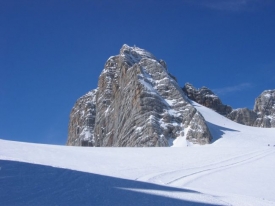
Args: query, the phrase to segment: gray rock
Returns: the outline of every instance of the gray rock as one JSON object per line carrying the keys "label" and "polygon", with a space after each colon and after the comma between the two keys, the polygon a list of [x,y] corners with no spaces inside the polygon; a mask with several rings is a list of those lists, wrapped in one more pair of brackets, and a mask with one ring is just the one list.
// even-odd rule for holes
{"label": "gray rock", "polygon": [[[171,146],[173,142],[177,137],[198,144],[205,144],[210,142],[212,138],[204,119],[200,114],[190,103],[172,75],[168,73],[166,63],[162,60],[158,60],[150,53],[145,50],[135,47],[130,47],[124,44],[119,55],[110,57],[107,61],[103,70],[99,78],[96,99],[92,101],[96,108],[95,123],[88,128],[93,128],[92,138],[90,138],[91,146],[144,147]],[[77,127],[85,127],[85,121],[75,120],[75,117],[71,114],[68,143],[71,145],[82,145],[78,143],[73,144],[70,142],[80,142],[83,138],[77,136],[73,136]],[[78,111],[73,109],[74,113],[81,113],[83,106]]]}
{"label": "gray rock", "polygon": [[218,96],[214,94],[211,90],[206,87],[203,87],[197,90],[191,83],[186,83],[182,90],[187,94],[188,98],[200,104],[212,109],[217,112],[238,123],[243,124],[248,126],[263,127],[269,128],[271,127],[275,127],[275,90],[267,90],[262,93],[255,101],[254,110],[250,110],[247,108],[233,109],[229,106],[222,103]]}
{"label": "gray rock", "polygon": [[254,121],[254,126],[259,127],[264,127],[266,128],[275,127],[275,90],[265,90],[260,96],[256,98],[254,108],[254,112],[257,113],[257,118],[255,122]]}
{"label": "gray rock", "polygon": [[[96,118],[95,132],[97,136],[96,142],[97,146],[137,146],[141,147],[156,146],[169,146],[173,140],[183,134],[185,129],[192,125],[197,124],[193,119],[198,112],[191,106],[175,80],[171,77],[167,71],[167,67],[163,60],[159,61],[150,53],[134,46],[134,48],[124,45],[120,51],[119,55],[111,58],[112,64],[107,63],[99,79],[97,102],[98,108]],[[211,136],[208,130],[203,131],[194,129],[193,133],[186,131],[186,138],[189,134],[191,142],[200,143],[206,143],[210,141]],[[203,119],[200,123],[207,128]],[[204,119],[200,116],[196,118]]]}
{"label": "gray rock", "polygon": [[242,108],[238,109],[234,109],[231,113],[227,115],[228,118],[238,123],[249,126],[253,126],[255,121],[256,121],[257,117],[257,113],[253,112],[255,111],[250,110],[247,108]]}
{"label": "gray rock", "polygon": [[94,136],[94,130],[96,111],[96,96],[97,90],[95,89],[96,90],[92,90],[85,95],[78,99],[73,108],[70,114],[69,130],[68,135],[67,143],[65,144],[72,146],[93,146],[95,145]]}
{"label": "gray rock", "polygon": [[206,87],[203,87],[199,89],[196,89],[192,84],[188,83],[187,82],[183,88],[184,93],[185,92],[189,99],[190,99],[202,105],[212,109],[220,114],[225,116],[231,112],[232,110],[232,108],[230,106],[226,105],[224,105],[217,95],[214,94],[211,90]]}

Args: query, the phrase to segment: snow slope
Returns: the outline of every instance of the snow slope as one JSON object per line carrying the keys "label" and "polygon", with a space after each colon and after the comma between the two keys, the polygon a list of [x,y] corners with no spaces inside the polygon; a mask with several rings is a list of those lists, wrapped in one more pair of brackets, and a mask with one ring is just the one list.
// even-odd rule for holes
{"label": "snow slope", "polygon": [[200,111],[205,118],[215,140],[211,145],[199,146],[193,145],[181,148],[88,148],[35,144],[0,140],[0,205],[199,205],[275,205],[275,180],[274,176],[275,166],[275,130],[243,126],[229,120],[207,108],[193,102],[192,104]]}
{"label": "snow slope", "polygon": [[219,146],[234,146],[251,147],[267,146],[268,144],[275,145],[275,128],[261,128],[242,125],[230,120],[224,116],[220,115],[212,110],[205,107],[193,101],[192,102],[193,106],[197,108],[204,117],[211,132],[214,138],[214,144],[212,145]]}

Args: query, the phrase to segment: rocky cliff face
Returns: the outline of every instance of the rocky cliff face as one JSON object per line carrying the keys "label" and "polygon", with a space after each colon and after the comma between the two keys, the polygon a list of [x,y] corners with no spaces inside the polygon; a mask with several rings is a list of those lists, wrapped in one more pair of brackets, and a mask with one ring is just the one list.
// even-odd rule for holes
{"label": "rocky cliff face", "polygon": [[94,130],[96,111],[96,95],[97,91],[96,89],[89,92],[85,95],[78,99],[73,108],[70,114],[69,131],[68,139],[66,144],[72,146],[93,146],[95,145],[94,138]]}
{"label": "rocky cliff face", "polygon": [[183,88],[184,93],[185,92],[189,99],[190,99],[202,105],[212,109],[220,114],[225,116],[229,114],[232,110],[232,109],[230,106],[226,105],[224,105],[217,95],[214,94],[211,90],[206,87],[203,87],[199,89],[196,89],[192,84],[188,83],[187,82]]}
{"label": "rocky cliff face", "polygon": [[257,114],[253,111],[248,109],[249,108],[241,108],[239,109],[235,109],[230,113],[226,116],[230,119],[238,123],[249,126],[254,126],[254,122],[255,122],[257,118]]}
{"label": "rocky cliff face", "polygon": [[150,53],[140,48],[123,45],[120,51],[119,55],[110,57],[107,61],[99,79],[97,90],[87,94],[78,100],[73,109],[70,116],[68,145],[72,145],[134,147],[147,147],[179,145],[185,145],[189,142],[200,144],[205,144],[210,142],[212,138],[204,119],[200,113],[192,106],[173,76],[168,73],[166,63],[162,60],[158,60]]}
{"label": "rocky cliff face", "polygon": [[257,113],[257,118],[255,122],[254,121],[254,126],[261,127],[267,127],[267,128],[271,127],[275,127],[275,90],[265,90],[260,96],[256,98],[254,108],[254,112]]}

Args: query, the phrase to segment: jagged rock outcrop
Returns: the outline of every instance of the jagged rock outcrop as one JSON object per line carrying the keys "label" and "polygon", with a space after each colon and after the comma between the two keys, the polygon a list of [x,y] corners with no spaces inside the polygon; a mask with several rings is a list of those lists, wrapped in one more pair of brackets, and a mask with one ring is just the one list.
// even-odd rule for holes
{"label": "jagged rock outcrop", "polygon": [[263,127],[269,128],[271,127],[275,127],[275,90],[266,90],[257,98],[255,102],[254,109],[250,110],[247,108],[241,108],[232,110],[230,106],[223,104],[217,95],[214,94],[211,90],[206,87],[203,87],[197,90],[191,83],[186,83],[182,90],[187,94],[188,98],[202,105],[212,109],[217,112],[238,123],[243,124],[248,126]]}
{"label": "jagged rock outcrop", "polygon": [[256,98],[254,108],[254,112],[257,113],[257,118],[255,122],[254,121],[254,126],[259,127],[264,127],[266,128],[275,127],[275,90],[265,90],[260,96]]}
{"label": "jagged rock outcrop", "polygon": [[254,109],[250,110],[247,108],[241,108],[232,110],[230,106],[222,104],[222,103],[218,96],[214,94],[211,90],[206,87],[203,87],[197,90],[191,83],[186,83],[182,90],[187,94],[188,98],[200,104],[212,109],[217,112],[238,123],[243,124],[248,126],[263,127],[268,128],[275,127],[275,90],[267,90],[262,93],[255,101]]}
{"label": "jagged rock outcrop", "polygon": [[96,111],[96,95],[97,91],[96,89],[89,92],[85,95],[78,99],[73,108],[70,114],[69,130],[68,139],[66,144],[72,146],[93,146],[95,145],[94,138],[94,130]]}
{"label": "jagged rock outcrop", "polygon": [[253,126],[257,118],[257,114],[253,111],[248,109],[249,108],[241,108],[239,109],[235,109],[230,113],[226,116],[230,119],[238,123],[249,126]]}
{"label": "jagged rock outcrop", "polygon": [[211,90],[206,87],[203,87],[199,89],[196,89],[192,84],[188,83],[187,82],[183,88],[184,93],[185,92],[189,99],[190,99],[202,105],[212,109],[220,114],[225,116],[229,114],[232,110],[232,109],[230,106],[226,105],[224,105],[217,95],[214,94]]}
{"label": "jagged rock outcrop", "polygon": [[[88,140],[90,146],[144,147],[159,146],[171,146],[174,140],[185,142],[188,141],[199,144],[205,144],[210,142],[212,138],[204,119],[200,113],[191,105],[182,90],[177,83],[175,77],[168,73],[166,63],[162,60],[158,60],[150,53],[140,48],[123,45],[119,55],[110,57],[107,61],[103,70],[99,78],[97,92],[87,101],[82,97],[76,104],[71,113],[70,120],[69,135],[67,144],[74,145],[81,145],[81,139]],[[92,104],[95,112],[95,123],[88,126],[81,114],[86,114],[83,109],[89,110],[89,106],[78,105],[83,104],[88,105],[89,100]],[[82,131],[77,132],[77,128],[86,128],[90,131],[89,139],[81,137]]]}
{"label": "jagged rock outcrop", "polygon": [[253,111],[246,108],[237,109],[232,111],[227,117],[235,122],[250,126],[261,127],[268,128],[275,127],[275,90],[265,90],[260,96],[256,98]]}

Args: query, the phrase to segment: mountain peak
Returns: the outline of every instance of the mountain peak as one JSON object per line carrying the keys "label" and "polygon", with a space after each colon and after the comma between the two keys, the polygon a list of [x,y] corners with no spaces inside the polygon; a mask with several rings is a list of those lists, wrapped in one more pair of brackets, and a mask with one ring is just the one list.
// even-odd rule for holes
{"label": "mountain peak", "polygon": [[145,50],[135,46],[131,47],[126,44],[124,44],[120,50],[120,54],[118,55],[122,56],[127,57],[135,61],[135,62],[139,62],[142,58],[148,58],[157,60],[155,56],[149,52]]}
{"label": "mountain peak", "polygon": [[71,113],[70,117],[68,145],[85,146],[119,146],[142,147],[187,146],[190,144],[206,144],[210,142],[212,137],[204,119],[196,109],[192,106],[173,76],[168,73],[166,63],[162,60],[157,60],[154,55],[147,51],[136,46],[132,47],[124,44],[121,49],[119,55],[113,56],[108,59],[99,78],[97,90],[85,96],[90,100],[82,99],[76,103]]}

